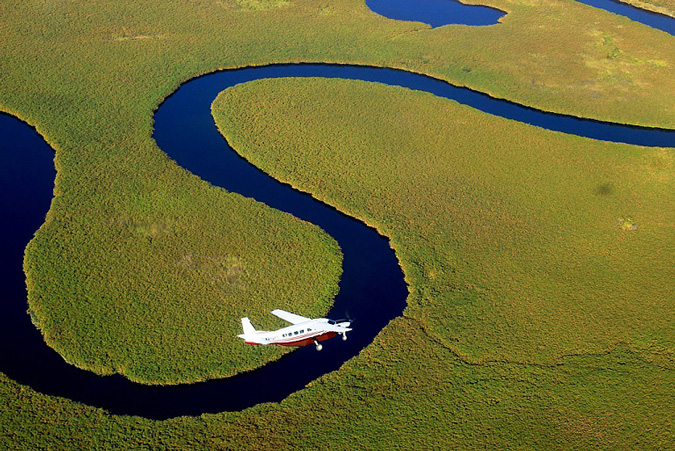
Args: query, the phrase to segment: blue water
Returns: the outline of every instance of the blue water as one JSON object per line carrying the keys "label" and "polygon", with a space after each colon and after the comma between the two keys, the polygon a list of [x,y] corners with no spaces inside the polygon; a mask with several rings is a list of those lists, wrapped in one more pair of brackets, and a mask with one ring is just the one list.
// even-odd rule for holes
{"label": "blue water", "polygon": [[438,27],[450,24],[461,24],[477,26],[496,24],[506,13],[500,10],[486,6],[466,5],[454,0],[367,0],[366,4],[372,11],[390,19],[423,22],[434,27]]}
{"label": "blue water", "polygon": [[[1,245],[3,265],[13,270],[3,272],[4,297],[0,307],[0,336],[7,345],[0,348],[0,370],[13,379],[43,393],[67,398],[102,408],[117,414],[132,414],[157,419],[243,409],[264,402],[280,401],[323,374],[337,369],[347,360],[358,354],[390,320],[400,315],[406,306],[407,288],[396,257],[387,240],[371,228],[269,177],[246,162],[230,149],[217,131],[210,114],[210,104],[218,92],[227,86],[216,78],[204,77],[185,85],[165,102],[155,115],[155,135],[159,144],[174,158],[205,179],[239,193],[255,197],[276,208],[281,209],[320,226],[337,240],[343,253],[343,271],[340,288],[328,317],[355,319],[354,327],[346,342],[339,339],[324,342],[322,352],[317,352],[313,346],[301,348],[256,371],[225,379],[183,386],[154,387],[135,384],[118,375],[102,377],[69,365],[54,351],[45,345],[42,337],[26,315],[26,296],[22,262],[24,248],[44,219],[51,198],[54,176],[50,148],[32,128],[8,115],[0,115],[0,134],[2,138],[0,178],[1,185],[0,208],[4,225]],[[237,83],[239,72],[234,72],[228,82]]]}

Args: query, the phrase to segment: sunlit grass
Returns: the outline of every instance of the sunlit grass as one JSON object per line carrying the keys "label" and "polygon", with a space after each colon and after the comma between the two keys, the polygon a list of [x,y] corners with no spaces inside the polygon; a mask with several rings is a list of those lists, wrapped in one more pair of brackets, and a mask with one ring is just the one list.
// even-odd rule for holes
{"label": "sunlit grass", "polygon": [[551,364],[565,355],[583,352],[602,352],[624,342],[646,352],[652,348],[670,349],[670,357],[660,355],[665,365],[674,366],[675,332],[674,211],[663,206],[675,204],[672,151],[607,143],[550,132],[491,116],[431,95],[369,83],[313,79],[260,80],[226,90],[213,105],[216,120],[231,144],[253,163],[273,175],[379,227],[392,238],[414,292],[406,315],[420,320],[431,334],[470,361],[513,361]]}

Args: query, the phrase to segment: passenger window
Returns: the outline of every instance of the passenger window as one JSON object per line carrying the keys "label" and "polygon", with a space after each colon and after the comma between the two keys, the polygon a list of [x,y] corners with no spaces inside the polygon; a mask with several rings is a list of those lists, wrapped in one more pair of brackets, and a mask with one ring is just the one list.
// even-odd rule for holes
{"label": "passenger window", "polygon": [[294,335],[297,335],[298,333],[298,331],[296,331],[295,330]]}
{"label": "passenger window", "polygon": [[304,333],[306,331],[302,330],[301,329],[300,333]]}

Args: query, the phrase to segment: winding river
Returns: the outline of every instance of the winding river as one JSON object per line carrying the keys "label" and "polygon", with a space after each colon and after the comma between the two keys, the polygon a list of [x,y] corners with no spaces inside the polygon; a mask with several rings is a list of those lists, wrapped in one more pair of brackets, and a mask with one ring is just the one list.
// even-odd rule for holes
{"label": "winding river", "polygon": [[6,345],[0,350],[0,370],[13,379],[43,393],[64,397],[119,414],[132,414],[157,419],[243,409],[264,402],[280,401],[318,377],[336,369],[367,346],[387,323],[401,314],[406,305],[407,289],[395,255],[385,238],[369,227],[273,179],[246,162],[231,149],[215,128],[209,106],[220,91],[236,84],[263,78],[294,77],[342,78],[377,82],[423,91],[454,100],[492,114],[562,132],[604,140],[651,146],[675,147],[675,131],[628,126],[547,113],[497,99],[426,76],[393,69],[324,64],[295,64],[245,68],[214,73],[188,81],[165,101],[155,114],[155,138],[159,146],[181,166],[212,183],[262,202],[320,226],[337,240],[344,252],[343,275],[339,292],[329,316],[340,317],[347,315],[359,319],[347,342],[328,342],[324,351],[318,353],[311,347],[301,348],[258,370],[230,378],[191,385],[152,387],[135,384],[118,375],[102,377],[66,364],[58,354],[46,345],[26,314],[26,297],[22,261],[24,247],[44,219],[52,194],[53,166],[47,157],[49,147],[33,129],[15,118],[0,113],[1,150],[0,185],[0,208],[5,225],[1,246],[4,271],[1,275],[5,294],[0,305],[0,333]]}

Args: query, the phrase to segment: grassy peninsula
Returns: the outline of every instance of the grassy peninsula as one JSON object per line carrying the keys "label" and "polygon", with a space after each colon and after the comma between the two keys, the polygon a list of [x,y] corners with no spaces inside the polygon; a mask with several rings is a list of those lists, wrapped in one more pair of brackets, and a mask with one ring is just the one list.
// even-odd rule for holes
{"label": "grassy peninsula", "polygon": [[[222,68],[299,61],[350,63],[410,69],[542,109],[622,122],[675,128],[675,40],[666,34],[569,0],[491,0],[484,2],[509,12],[500,25],[488,27],[449,26],[433,29],[419,23],[389,21],[369,11],[362,0],[211,0],[130,2],[29,0],[0,2],[0,108],[35,125],[56,151],[57,177],[51,213],[27,250],[25,265],[30,309],[46,340],[74,364],[103,373],[115,371],[145,383],[169,383],[215,377],[260,364],[271,355],[209,354],[237,329],[240,315],[275,308],[325,310],[340,271],[336,244],[314,228],[200,181],[169,160],[152,140],[152,111],[184,80]],[[333,447],[347,449],[458,447],[479,448],[659,447],[673,443],[670,307],[671,293],[665,293],[655,266],[667,258],[667,249],[643,262],[619,251],[643,254],[668,224],[671,201],[669,152],[622,147],[618,153],[631,155],[621,162],[614,146],[598,145],[597,156],[572,154],[576,140],[509,128],[485,144],[498,151],[505,137],[540,145],[542,154],[571,169],[570,178],[544,180],[548,188],[581,184],[567,204],[587,206],[600,217],[572,209],[563,216],[564,198],[547,207],[545,193],[522,194],[542,166],[532,154],[511,156],[539,169],[519,181],[520,167],[512,167],[512,188],[496,177],[437,186],[431,183],[448,164],[423,177],[421,187],[439,190],[401,202],[400,186],[411,186],[403,167],[392,166],[395,184],[382,188],[370,175],[337,204],[394,236],[413,293],[406,317],[394,321],[359,357],[279,404],[258,406],[247,411],[157,422],[118,415],[38,393],[0,374],[0,443],[7,449],[157,448],[252,449]],[[595,264],[572,268],[585,295],[613,294],[606,311],[564,288],[567,311],[550,304],[553,290],[567,287],[562,266],[543,267],[557,256],[542,255],[543,262],[525,262],[516,247],[530,232],[534,241],[523,248],[532,255],[549,246],[544,237],[582,251],[574,262]],[[654,276],[655,292],[644,299],[625,298],[623,311],[615,294],[639,276],[638,270]],[[375,89],[394,104],[438,106],[438,100]],[[523,268],[490,261],[485,237],[504,247]],[[428,122],[411,116],[409,133],[433,147],[432,133],[418,134]],[[604,179],[584,180],[575,159],[601,169]],[[520,304],[502,302],[524,292],[522,275],[536,287]],[[449,193],[477,210],[453,213]],[[364,152],[353,167],[383,170]],[[363,188],[378,188],[382,205],[371,205]],[[417,250],[405,246],[424,241],[412,224],[422,224],[429,241]],[[627,272],[616,274],[620,287],[605,286],[615,265]],[[556,316],[583,333],[566,336]],[[601,239],[617,262],[600,253],[593,239]],[[451,156],[475,167],[482,165],[467,154]],[[549,350],[536,347],[554,337],[563,339]],[[207,331],[203,348],[190,335]],[[312,171],[296,182],[312,188]],[[482,154],[488,164],[505,164],[494,156]],[[415,199],[435,199],[428,207],[411,203]],[[562,235],[556,235],[551,219],[559,219]],[[426,210],[444,213],[432,223]],[[320,130],[305,137],[320,143]],[[159,356],[152,349],[177,347]],[[403,154],[388,162],[406,163]],[[606,315],[619,311],[616,324]],[[191,360],[178,360],[190,348]],[[325,276],[305,278],[318,269]],[[664,202],[654,211],[656,195]],[[514,211],[521,200],[528,209]],[[490,361],[495,355],[514,360]],[[491,275],[504,285],[493,287]],[[568,149],[567,160],[556,148]],[[442,133],[450,124],[436,124]]]}
{"label": "grassy peninsula", "polygon": [[675,233],[675,210],[663,206],[675,205],[675,156],[672,149],[654,149],[608,143],[556,133],[485,114],[432,95],[371,83],[314,79],[279,79],[250,82],[224,91],[212,106],[216,121],[230,143],[254,165],[352,215],[365,219],[391,238],[412,290],[405,316],[418,321],[433,339],[471,363],[501,361],[552,365],[567,355],[607,352],[622,343],[630,346],[646,359],[675,370]]}
{"label": "grassy peninsula", "polygon": [[[0,81],[0,106],[35,125],[57,151],[56,196],[46,222],[26,253],[30,309],[47,342],[73,364],[102,373],[118,372],[143,383],[177,383],[232,374],[236,365],[227,363],[224,353],[235,352],[236,340],[214,356],[209,349],[223,346],[222,338],[201,338],[200,331],[213,328],[221,337],[234,333],[244,305],[255,299],[258,312],[269,310],[274,297],[309,305],[307,313],[325,309],[337,277],[337,260],[324,273],[331,276],[306,282],[325,286],[296,288],[296,279],[312,271],[322,251],[317,247],[306,268],[282,275],[282,265],[257,267],[262,258],[248,256],[276,246],[264,230],[258,238],[250,233],[265,226],[235,218],[246,207],[221,191],[207,186],[169,161],[151,139],[153,109],[183,80],[218,68],[291,61],[328,61],[400,67],[427,73],[531,105],[591,117],[666,126],[675,124],[675,80],[670,76],[675,54],[675,39],[613,15],[571,2],[530,6],[511,4],[496,5],[510,12],[500,25],[488,27],[447,26],[432,30],[420,24],[387,20],[369,11],[362,3],[343,0],[318,8],[311,2],[201,2],[180,4],[128,5],[121,9],[116,2],[53,3],[45,0],[2,5],[6,20],[2,49],[3,67],[9,68]],[[247,294],[208,281],[228,276],[230,271],[246,273]],[[235,231],[245,229],[250,232],[245,242]],[[270,262],[289,260],[278,252]],[[231,228],[233,233],[227,239],[220,231]],[[302,241],[302,232],[287,232]]]}
{"label": "grassy peninsula", "polygon": [[[245,345],[235,335],[241,333],[240,317],[250,316],[258,328],[280,327],[283,323],[268,314],[274,307],[302,311],[311,316],[322,316],[330,309],[341,271],[341,255],[337,243],[319,228],[254,201],[201,184],[186,193],[180,185],[159,179],[157,184],[168,183],[162,192],[137,193],[128,209],[120,211],[122,201],[111,196],[107,200],[109,226],[94,238],[87,232],[71,236],[72,228],[78,226],[86,230],[86,223],[58,224],[48,244],[36,239],[27,251],[38,256],[26,261],[25,269],[30,274],[28,286],[32,294],[31,315],[49,343],[71,363],[102,374],[118,372],[133,380],[149,384],[187,383],[228,376],[256,367],[280,356],[288,350],[279,348],[265,349]],[[46,292],[44,287],[57,270],[68,273],[68,279]],[[125,275],[124,279],[111,279],[104,265],[108,265]],[[58,255],[53,272],[43,272],[49,266],[44,255]],[[54,245],[67,240],[70,246]],[[65,267],[63,262],[78,262]]]}

